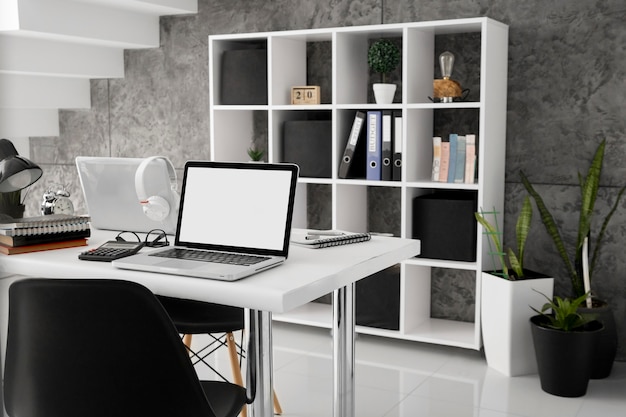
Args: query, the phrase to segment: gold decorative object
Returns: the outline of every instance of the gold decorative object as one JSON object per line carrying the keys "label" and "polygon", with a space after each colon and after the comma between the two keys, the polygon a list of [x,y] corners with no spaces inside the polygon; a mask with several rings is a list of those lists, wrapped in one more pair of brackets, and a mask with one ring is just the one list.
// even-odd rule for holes
{"label": "gold decorative object", "polygon": [[439,59],[441,71],[443,79],[435,79],[433,82],[433,101],[447,103],[453,102],[455,99],[459,100],[464,98],[463,96],[464,92],[459,82],[451,78],[455,57],[451,52],[447,51],[440,55]]}

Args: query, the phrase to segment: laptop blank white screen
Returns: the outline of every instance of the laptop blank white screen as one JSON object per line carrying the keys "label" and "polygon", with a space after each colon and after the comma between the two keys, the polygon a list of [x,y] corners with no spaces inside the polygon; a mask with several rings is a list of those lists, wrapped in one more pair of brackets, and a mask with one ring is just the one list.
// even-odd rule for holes
{"label": "laptop blank white screen", "polygon": [[288,221],[288,212],[292,172],[285,170],[218,168],[187,166],[184,194],[180,217],[178,241],[193,244],[219,245],[274,250],[283,250],[285,231]]}

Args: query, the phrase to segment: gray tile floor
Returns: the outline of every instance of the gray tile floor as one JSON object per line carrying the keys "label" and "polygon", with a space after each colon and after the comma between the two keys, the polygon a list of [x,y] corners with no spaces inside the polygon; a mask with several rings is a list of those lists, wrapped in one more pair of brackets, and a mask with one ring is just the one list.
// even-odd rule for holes
{"label": "gray tile floor", "polygon": [[[487,367],[483,355],[476,351],[387,339],[360,335],[356,343],[356,416],[361,417],[607,417],[626,417],[626,362],[616,362],[611,376],[607,379],[591,381],[586,396],[579,398],[563,398],[550,395],[541,390],[538,375],[533,375],[509,378]],[[274,322],[274,376],[275,386],[285,417],[299,416],[321,417],[332,416],[332,338],[328,330]],[[226,376],[230,376],[230,365],[224,348],[213,362]],[[215,376],[204,367],[198,369],[200,376],[209,379]],[[200,345],[206,336],[194,336],[194,345]]]}

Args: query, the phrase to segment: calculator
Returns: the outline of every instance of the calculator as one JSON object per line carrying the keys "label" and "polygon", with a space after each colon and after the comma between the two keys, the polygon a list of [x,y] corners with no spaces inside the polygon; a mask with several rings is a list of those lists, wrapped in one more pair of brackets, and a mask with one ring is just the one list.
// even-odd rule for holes
{"label": "calculator", "polygon": [[109,262],[118,259],[132,255],[138,252],[145,244],[144,242],[108,241],[96,248],[80,253],[78,258],[82,260],[99,261]]}

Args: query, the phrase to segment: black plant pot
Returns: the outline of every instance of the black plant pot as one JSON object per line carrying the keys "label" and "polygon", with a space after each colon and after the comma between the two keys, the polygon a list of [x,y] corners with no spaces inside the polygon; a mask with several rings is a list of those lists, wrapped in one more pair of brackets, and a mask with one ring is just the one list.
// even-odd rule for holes
{"label": "black plant pot", "polygon": [[597,347],[596,352],[593,356],[595,358],[591,373],[591,379],[603,379],[610,375],[616,354],[618,343],[616,325],[613,312],[609,305],[605,301],[597,299],[593,299],[593,308],[581,307],[578,308],[579,313],[585,315],[592,315],[594,319],[602,323],[604,328],[600,335]]}
{"label": "black plant pot", "polygon": [[0,213],[7,215],[15,219],[22,219],[25,211],[25,204],[14,205],[16,204],[0,204]]}
{"label": "black plant pot", "polygon": [[547,328],[542,325],[549,321],[539,314],[530,318],[532,336],[537,360],[538,370],[542,390],[550,394],[563,397],[579,397],[585,395],[590,377],[593,364],[593,358],[600,334],[603,328],[601,322],[595,321],[587,323],[581,330],[568,332]]}

